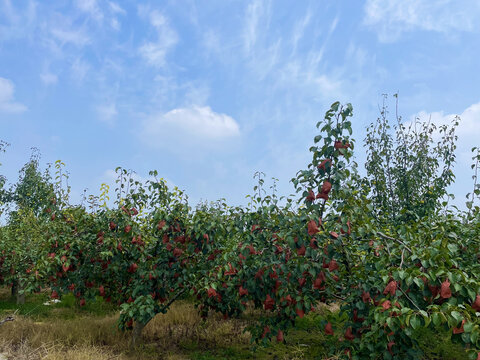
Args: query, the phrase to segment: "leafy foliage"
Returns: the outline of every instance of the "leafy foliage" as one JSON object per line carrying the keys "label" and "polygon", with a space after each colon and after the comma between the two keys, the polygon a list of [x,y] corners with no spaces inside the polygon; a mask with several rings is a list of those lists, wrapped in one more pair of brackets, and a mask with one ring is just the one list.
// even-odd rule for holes
{"label": "leafy foliage", "polygon": [[[435,213],[442,205],[446,205],[445,197],[450,196],[447,192],[447,188],[455,179],[452,169],[455,161],[456,136],[455,132],[460,120],[457,116],[450,126],[442,125],[438,127],[429,121],[422,122],[418,119],[414,119],[409,125],[403,123],[397,113],[393,134],[388,119],[388,109],[385,95],[379,118],[369,126],[365,142],[368,154],[366,165],[367,175],[365,180],[372,191],[371,199],[374,206],[376,218],[385,224],[389,223],[393,225],[407,221],[415,221],[419,218]],[[396,100],[398,108],[398,97],[395,93]]]}
{"label": "leafy foliage", "polygon": [[[365,142],[368,150],[367,177],[360,177],[354,158],[355,141],[352,137],[352,106],[335,102],[318,123],[319,132],[310,150],[313,160],[291,180],[299,197],[296,205],[290,197],[281,206],[274,183],[272,195],[265,195],[263,173],[254,174],[258,181],[248,207],[229,207],[222,201],[212,204],[201,204],[192,210],[184,193],[176,188],[171,190],[156,172],[151,172],[151,179],[143,183],[133,180],[131,172],[119,168],[114,208],[108,208],[109,188],[103,184],[100,197],[88,197],[88,207],[68,205],[68,186],[62,163],[57,161],[55,179],[38,173],[38,161],[27,164],[11,199],[18,205],[2,229],[0,273],[6,283],[20,279],[26,291],[37,291],[48,286],[53,299],[72,292],[80,307],[100,296],[120,310],[119,327],[125,330],[133,328],[134,339],[156,314],[166,312],[174,301],[185,296],[192,296],[201,315],[206,317],[212,309],[228,317],[237,317],[253,306],[261,314],[249,328],[253,342],[265,345],[273,338],[284,343],[285,334],[320,303],[340,303],[340,323],[336,325],[322,318],[318,324],[332,341],[332,356],[342,346],[344,359],[420,359],[423,346],[418,340],[419,331],[451,333],[453,341],[463,344],[471,359],[478,359],[480,328],[479,234],[480,212],[473,202],[478,194],[476,176],[468,213],[454,213],[446,207],[447,187],[453,180],[456,120],[451,127],[439,127],[440,139],[435,145],[433,124],[408,127],[400,122],[396,125],[396,139],[390,132],[385,105],[377,122],[371,126]],[[478,152],[473,169],[478,169]]]}

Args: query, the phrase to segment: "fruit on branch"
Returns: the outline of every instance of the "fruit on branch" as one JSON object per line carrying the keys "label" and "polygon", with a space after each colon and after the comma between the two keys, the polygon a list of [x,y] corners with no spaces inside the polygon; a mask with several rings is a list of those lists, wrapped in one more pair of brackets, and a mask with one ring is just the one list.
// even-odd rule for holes
{"label": "fruit on branch", "polygon": [[450,287],[450,283],[448,279],[446,279],[441,285],[440,296],[444,299],[450,298],[452,295]]}
{"label": "fruit on branch", "polygon": [[328,163],[330,167],[332,162],[331,159],[326,159],[322,161],[317,167],[317,168],[321,170],[326,171],[326,167]]}
{"label": "fruit on branch", "polygon": [[397,282],[393,280],[391,280],[386,287],[383,292],[384,295],[391,294],[389,295],[394,296],[397,289]]}
{"label": "fruit on branch", "polygon": [[312,236],[318,233],[319,231],[319,227],[318,229],[317,222],[314,220],[310,220],[307,225],[308,233],[308,235]]}

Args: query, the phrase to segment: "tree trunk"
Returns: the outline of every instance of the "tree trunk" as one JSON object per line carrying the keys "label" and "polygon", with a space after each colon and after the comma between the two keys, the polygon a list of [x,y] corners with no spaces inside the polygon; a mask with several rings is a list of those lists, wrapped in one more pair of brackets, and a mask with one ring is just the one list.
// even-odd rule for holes
{"label": "tree trunk", "polygon": [[144,328],[148,322],[144,324],[139,322],[135,322],[134,328],[132,332],[132,336],[131,340],[130,349],[132,350],[140,343],[141,337],[142,332]]}
{"label": "tree trunk", "polygon": [[23,291],[23,287],[20,279],[17,284],[16,295],[16,301],[17,305],[21,305],[25,304],[25,295]]}
{"label": "tree trunk", "polygon": [[17,295],[17,281],[15,280],[13,280],[12,285],[11,292],[11,296],[14,297]]}

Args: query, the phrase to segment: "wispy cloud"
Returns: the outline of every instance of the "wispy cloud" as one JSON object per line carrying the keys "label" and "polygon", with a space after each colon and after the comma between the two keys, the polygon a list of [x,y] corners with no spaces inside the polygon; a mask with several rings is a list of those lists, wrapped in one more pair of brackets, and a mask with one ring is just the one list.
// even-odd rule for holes
{"label": "wispy cloud", "polygon": [[125,15],[126,13],[126,11],[117,3],[112,1],[108,1],[109,6],[112,12],[113,12],[117,14]]}
{"label": "wispy cloud", "polygon": [[[30,0],[28,2],[21,2],[0,1],[0,41],[22,38],[27,38],[31,36],[36,25],[37,17],[37,2]],[[20,5],[20,8],[15,7]]]}
{"label": "wispy cloud", "polygon": [[73,79],[78,82],[81,83],[85,78],[90,69],[90,65],[85,61],[80,58],[78,58],[72,63],[71,68],[71,74]]}
{"label": "wispy cloud", "polygon": [[90,38],[86,33],[83,28],[78,29],[74,30],[63,28],[57,27],[53,27],[50,31],[51,34],[60,44],[62,46],[66,44],[71,44],[80,47],[82,47],[89,43],[90,43]]}
{"label": "wispy cloud", "polygon": [[48,72],[44,72],[40,74],[40,78],[42,82],[46,85],[50,85],[55,84],[58,82],[58,76],[52,73]]}
{"label": "wispy cloud", "polygon": [[[308,29],[316,35],[308,37],[306,44],[310,47],[308,51],[297,52],[297,48],[300,41],[304,38],[304,34],[311,21],[311,12],[307,11],[306,15],[299,21],[295,24],[291,42],[291,51],[289,56],[284,55],[279,59],[275,73],[274,82],[275,89],[295,89],[294,92],[305,92],[317,100],[336,98],[342,97],[344,77],[343,69],[335,70],[335,66],[332,68],[324,59],[324,54],[329,44],[330,39],[338,24],[339,20],[338,15],[329,23],[321,25],[322,32],[317,29],[318,24],[311,24],[313,29]],[[288,48],[282,50],[282,54],[288,53]]]}
{"label": "wispy cloud", "polygon": [[[275,14],[275,2],[257,0],[253,0],[246,8],[242,35],[244,52],[248,65],[255,75],[256,79],[262,81],[271,80],[270,85],[273,91],[282,90],[295,93],[299,92],[308,93],[316,99],[337,96],[341,91],[342,83],[340,74],[334,74],[324,59],[324,52],[339,22],[339,17],[335,16],[328,22],[316,20],[314,8],[307,8],[301,17],[292,24],[287,23],[282,26],[282,31],[278,31],[271,22],[272,14]],[[212,41],[212,46],[217,43]]]}
{"label": "wispy cloud", "polygon": [[220,38],[217,32],[216,32],[211,29],[204,31],[202,31],[202,42],[207,54],[207,56],[214,56],[217,58],[221,56],[222,54],[222,48],[220,40]]}
{"label": "wispy cloud", "polygon": [[120,22],[117,16],[120,15],[126,15],[126,11],[117,3],[113,1],[109,1],[87,0],[76,0],[75,3],[77,8],[82,14],[86,14],[89,18],[94,19],[98,25],[102,26],[105,22],[109,24],[111,28],[118,31],[121,27]]}
{"label": "wispy cloud", "polygon": [[246,19],[244,33],[244,47],[247,54],[250,54],[255,46],[257,40],[258,28],[260,18],[263,14],[263,1],[255,0],[250,3],[247,8],[246,13]]}
{"label": "wispy cloud", "polygon": [[11,113],[20,113],[26,111],[27,107],[24,105],[15,101],[14,96],[14,84],[10,80],[0,77],[0,112]]}
{"label": "wispy cloud", "polygon": [[75,3],[78,9],[83,12],[88,14],[91,17],[97,21],[101,22],[103,20],[104,16],[104,15],[99,6],[97,2],[97,0],[76,0]]}
{"label": "wispy cloud", "polygon": [[113,29],[119,31],[121,27],[120,23],[117,18],[113,18],[110,20],[110,24]]}
{"label": "wispy cloud", "polygon": [[110,17],[110,26],[115,30],[120,30],[121,26],[120,22],[117,17],[117,15],[125,15],[127,14],[125,10],[119,5],[115,2],[111,1],[108,1],[108,4],[111,16]]}
{"label": "wispy cloud", "polygon": [[167,53],[175,46],[178,41],[178,36],[176,32],[170,25],[167,17],[157,10],[151,11],[147,14],[145,14],[148,10],[141,8],[140,13],[147,16],[151,25],[157,30],[157,39],[154,41],[146,41],[139,49],[140,55],[151,65],[157,67],[161,67],[165,66]]}
{"label": "wispy cloud", "polygon": [[108,124],[109,125],[113,125],[115,118],[118,114],[117,108],[115,103],[113,102],[111,103],[105,104],[97,106],[96,110],[100,120]]}
{"label": "wispy cloud", "polygon": [[442,1],[418,0],[368,0],[365,6],[364,24],[372,28],[377,31],[379,40],[383,42],[391,42],[396,40],[405,32],[417,30],[424,30],[444,33],[449,34],[456,31],[479,31],[478,17],[480,16],[480,2],[473,0],[446,0]]}
{"label": "wispy cloud", "polygon": [[303,38],[304,34],[307,27],[310,23],[312,16],[312,10],[308,9],[304,17],[297,22],[294,27],[294,29],[292,35],[292,54],[295,54],[296,52],[299,41]]}

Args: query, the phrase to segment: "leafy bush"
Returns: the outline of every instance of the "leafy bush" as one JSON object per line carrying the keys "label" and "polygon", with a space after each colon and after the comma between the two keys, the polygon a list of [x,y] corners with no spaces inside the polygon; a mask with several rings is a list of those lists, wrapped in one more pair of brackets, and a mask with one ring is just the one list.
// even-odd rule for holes
{"label": "leafy bush", "polygon": [[[253,342],[267,345],[272,338],[284,343],[285,334],[320,303],[340,303],[340,321],[335,324],[324,318],[317,322],[330,340],[332,356],[342,347],[344,359],[420,359],[426,347],[418,339],[421,332],[451,334],[452,340],[463,345],[470,359],[479,359],[480,313],[479,248],[480,212],[471,199],[468,213],[454,213],[446,207],[447,188],[454,178],[451,168],[454,161],[456,120],[451,127],[440,127],[441,140],[434,145],[434,126],[427,123],[416,130],[397,123],[395,141],[389,131],[385,107],[377,123],[371,126],[366,141],[368,150],[367,177],[360,176],[353,158],[355,146],[350,118],[353,114],[353,107],[335,102],[317,125],[320,133],[314,138],[311,163],[292,180],[299,197],[297,205],[289,198],[283,206],[275,195],[264,196],[261,173],[249,208],[230,207],[220,202],[211,206],[203,204],[192,210],[184,193],[176,189],[170,190],[156,172],[151,173],[153,179],[143,183],[133,180],[125,170],[118,168],[117,199],[113,208],[107,208],[108,187],[103,186],[101,196],[89,198],[89,207],[68,205],[68,191],[62,184],[62,163],[56,162],[56,182],[27,167],[13,198],[18,208],[2,231],[2,256],[0,271],[5,280],[21,279],[23,288],[31,292],[50,287],[52,299],[71,292],[80,307],[100,296],[120,310],[119,327],[124,330],[133,329],[133,344],[144,327],[156,314],[166,312],[175,300],[189,295],[193,298],[201,315],[206,317],[211,309],[229,317],[239,316],[252,306],[259,314],[249,328]],[[18,236],[36,240],[14,250],[15,241],[4,241]],[[26,269],[11,264],[20,264],[27,255]],[[473,195],[478,195],[478,187],[475,182]]]}

